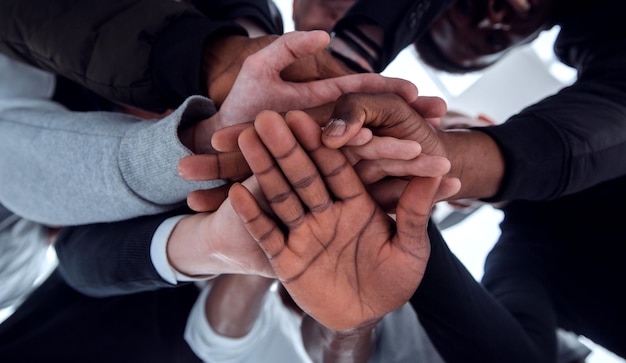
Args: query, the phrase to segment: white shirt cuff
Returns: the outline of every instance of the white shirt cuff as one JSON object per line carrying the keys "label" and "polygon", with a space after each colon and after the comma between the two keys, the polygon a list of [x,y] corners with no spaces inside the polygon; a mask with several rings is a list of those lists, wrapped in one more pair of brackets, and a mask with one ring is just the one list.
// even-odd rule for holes
{"label": "white shirt cuff", "polygon": [[209,279],[211,277],[205,277],[195,278],[181,273],[171,266],[167,257],[167,244],[170,236],[175,226],[180,220],[189,215],[181,215],[177,216],[171,217],[161,223],[155,232],[152,239],[150,249],[150,254],[153,265],[160,276],[166,281],[174,285],[175,285],[179,282],[200,281]]}

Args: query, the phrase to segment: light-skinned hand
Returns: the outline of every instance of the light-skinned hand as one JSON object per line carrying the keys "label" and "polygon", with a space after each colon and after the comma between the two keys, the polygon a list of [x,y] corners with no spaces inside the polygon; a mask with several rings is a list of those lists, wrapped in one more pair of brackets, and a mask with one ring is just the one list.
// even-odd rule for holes
{"label": "light-skinned hand", "polygon": [[210,141],[216,131],[225,127],[253,121],[255,116],[262,110],[272,110],[278,112],[315,107],[333,102],[343,94],[355,92],[370,93],[379,93],[394,92],[411,101],[417,98],[417,89],[412,83],[401,79],[384,77],[377,74],[355,74],[304,82],[284,80],[280,75],[283,70],[299,60],[315,54],[323,52],[329,41],[329,35],[323,31],[310,31],[308,32],[291,32],[285,34],[263,48],[248,56],[245,60],[230,91],[216,114],[195,126],[194,151],[201,153],[213,151]]}
{"label": "light-skinned hand", "polygon": [[[351,75],[308,82],[289,82],[281,79],[281,73],[285,68],[301,59],[323,51],[329,40],[328,34],[322,31],[294,32],[283,35],[246,59],[231,91],[216,115],[182,132],[191,133],[195,136],[180,136],[193,141],[192,149],[198,154],[183,158],[179,164],[179,174],[184,178],[190,180],[213,180],[218,179],[241,180],[250,174],[249,168],[237,149],[236,138],[241,129],[250,126],[250,122],[260,110],[269,109],[281,112],[293,109],[323,107],[345,93],[356,92],[374,93],[393,92],[408,100],[417,99],[417,88],[411,83],[404,80],[384,77],[376,74]],[[189,206],[196,211],[214,211],[223,200],[225,193],[223,188],[215,190],[201,190],[193,192],[188,199]],[[223,152],[215,152],[210,142],[216,131],[233,125],[229,132],[224,132],[225,137],[217,138],[216,149]]]}
{"label": "light-skinned hand", "polygon": [[[168,259],[173,268],[186,275],[193,276],[199,276],[216,275],[226,273],[256,275],[273,278],[275,274],[263,252],[245,228],[240,219],[233,209],[230,200],[226,199],[214,213],[198,213],[185,217],[178,222],[168,239],[167,248]],[[249,178],[243,182],[246,187],[261,198],[262,195],[255,178]]]}
{"label": "light-skinned hand", "polygon": [[[229,35],[208,43],[204,50],[203,61],[203,79],[205,79],[209,97],[215,102],[216,106],[220,107],[230,92],[247,57],[266,47],[280,37],[276,35],[262,35],[255,37],[250,37],[234,35]],[[296,62],[291,63],[282,70],[281,75],[284,80],[295,82],[305,82],[336,77],[353,73],[340,62],[325,50],[317,52],[298,58]]]}

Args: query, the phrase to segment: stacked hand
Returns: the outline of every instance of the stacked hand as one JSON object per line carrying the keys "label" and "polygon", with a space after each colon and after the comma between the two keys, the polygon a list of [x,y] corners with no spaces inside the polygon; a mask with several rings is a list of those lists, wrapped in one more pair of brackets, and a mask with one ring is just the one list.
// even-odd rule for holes
{"label": "stacked hand", "polygon": [[[445,106],[440,99],[420,97],[410,103],[396,95],[349,94],[341,97],[336,103],[329,123],[325,127],[322,139],[324,145],[334,148],[339,148],[349,143],[354,136],[363,132],[364,127],[372,131],[375,135],[415,141],[421,145],[423,155],[446,157],[451,161],[451,169],[442,182],[437,200],[468,197],[481,198],[492,196],[497,189],[503,173],[501,153],[493,141],[485,133],[465,130],[442,130],[437,127],[439,118],[445,113]],[[366,180],[376,180],[381,182],[371,183],[368,188],[378,202],[387,210],[393,210],[406,181],[398,178],[382,178],[389,175],[398,176],[403,172],[392,173],[392,166],[385,160],[371,160],[361,163],[358,170],[368,170],[369,176],[360,171]],[[415,163],[412,168],[420,168]]]}
{"label": "stacked hand", "polygon": [[[237,36],[233,35],[221,38],[208,44],[204,51],[203,67],[210,98],[220,107],[229,94],[242,67],[248,57],[265,48],[277,39],[282,38],[275,35],[268,35],[256,37]],[[343,64],[338,61],[326,51],[317,51],[299,57],[282,69],[282,78],[287,81],[296,82],[304,82],[341,76],[349,74]],[[270,63],[274,60],[270,58],[265,60]],[[311,43],[312,48],[317,46]],[[295,49],[296,53],[300,51]]]}
{"label": "stacked hand", "polygon": [[279,112],[284,112],[294,109],[310,108],[333,102],[343,94],[352,92],[377,93],[394,92],[409,100],[417,99],[417,90],[413,84],[404,80],[384,77],[376,74],[342,76],[304,82],[286,81],[281,76],[281,72],[286,68],[310,56],[322,53],[329,40],[328,34],[321,31],[287,33],[253,54],[247,56],[218,113],[209,119],[204,121],[196,128],[195,149],[199,152],[213,151],[210,141],[215,132],[225,127],[253,121],[255,116],[262,110],[269,109]]}
{"label": "stacked hand", "polygon": [[[170,264],[178,271],[189,276],[202,276],[222,274],[245,274],[269,277],[275,277],[275,274],[262,251],[244,227],[239,218],[232,208],[230,200],[226,199],[214,213],[199,213],[188,216],[179,221],[170,236],[167,246],[167,254]],[[249,189],[254,191],[256,187],[256,181],[252,178],[243,182]]]}
{"label": "stacked hand", "polygon": [[[297,109],[319,107],[334,101],[343,94],[352,92],[371,93],[394,93],[409,101],[417,99],[417,90],[413,84],[404,80],[388,78],[376,74],[350,75],[307,82],[291,82],[283,80],[280,75],[288,68],[298,64],[300,68],[303,60],[308,59],[309,68],[315,66],[309,62],[315,54],[326,53],[324,49],[329,40],[328,34],[322,31],[288,33],[263,47],[259,47],[257,52],[247,57],[241,69],[230,73],[239,75],[216,115],[198,124],[195,128],[186,131],[194,133],[192,148],[200,155],[194,155],[182,160],[179,166],[180,175],[189,180],[240,179],[249,175],[249,168],[236,148],[236,138],[241,129],[250,125],[241,125],[253,120],[257,113],[266,109],[282,112]],[[225,188],[216,190],[191,193],[188,201],[191,207],[198,211],[215,210],[224,198]],[[239,125],[223,133],[222,137],[214,137],[216,131],[231,125]],[[332,108],[322,107],[326,118],[321,122],[325,122]],[[301,69],[303,76],[311,72]],[[263,38],[254,38],[260,45]],[[222,152],[216,154],[213,146]],[[216,142],[211,146],[212,136]],[[212,62],[222,64],[225,62]]]}
{"label": "stacked hand", "polygon": [[420,283],[429,256],[430,248],[426,228],[441,178],[413,178],[405,190],[398,204],[396,223],[380,208],[369,195],[360,179],[341,152],[324,147],[320,142],[321,128],[304,113],[295,111],[287,114],[287,124],[278,113],[262,112],[256,119],[255,128],[243,130],[239,138],[240,147],[261,187],[275,217],[265,213],[252,195],[241,184],[235,184],[230,192],[232,206],[245,224],[246,228],[257,241],[267,256],[275,273],[301,308],[330,329],[341,331],[368,325],[405,303]]}
{"label": "stacked hand", "polygon": [[[276,276],[265,255],[245,228],[233,209],[232,200],[221,198],[214,213],[200,213],[186,217],[178,222],[168,242],[168,257],[173,267],[184,274],[193,276],[225,273],[242,274],[250,274],[271,277]],[[364,156],[376,159],[384,156],[391,163],[413,163],[412,158],[419,156],[420,146],[413,142],[391,139],[380,139],[374,138],[359,151],[359,147],[352,146],[351,156],[359,158]],[[252,177],[244,181],[243,185],[254,194],[256,199],[262,202],[263,197],[256,178]],[[446,159],[436,158],[430,167],[432,175],[442,175],[447,169],[448,164]],[[321,130],[318,125],[311,136],[319,138]]]}

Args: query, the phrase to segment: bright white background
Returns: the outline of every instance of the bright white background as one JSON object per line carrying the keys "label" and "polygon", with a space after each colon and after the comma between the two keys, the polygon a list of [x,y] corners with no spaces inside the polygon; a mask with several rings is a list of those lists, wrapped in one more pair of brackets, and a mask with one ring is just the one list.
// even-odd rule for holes
{"label": "bright white background", "polygon": [[[473,74],[466,76],[452,76],[435,72],[421,65],[412,49],[406,48],[382,74],[392,77],[404,78],[416,84],[421,95],[435,95],[444,98],[452,109],[474,115],[484,113],[499,122],[504,121],[508,116],[566,84],[573,82],[575,75],[574,71],[559,63],[552,52],[552,44],[558,29],[547,32],[531,45],[513,53],[484,74]],[[466,266],[476,279],[482,276],[483,259],[499,236],[498,224],[502,217],[502,212],[485,205],[461,223],[442,231],[451,249]],[[626,363],[626,361],[583,338],[583,342],[593,350],[586,363]],[[292,14],[292,0],[275,0],[283,15],[285,27],[285,31],[293,31]]]}

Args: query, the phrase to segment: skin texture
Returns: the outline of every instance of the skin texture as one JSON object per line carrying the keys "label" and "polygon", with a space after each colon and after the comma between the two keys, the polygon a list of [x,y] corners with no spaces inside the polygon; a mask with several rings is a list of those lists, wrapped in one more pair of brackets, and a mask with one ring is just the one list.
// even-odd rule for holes
{"label": "skin texture", "polygon": [[[350,138],[346,139],[343,151],[353,165],[363,160],[376,161],[371,163],[364,162],[357,166],[357,171],[363,180],[367,183],[379,180],[386,176],[412,175],[427,176],[440,175],[442,169],[449,169],[448,160],[421,153],[416,159],[414,154],[406,149],[403,139],[384,138],[384,141],[373,135],[368,128],[355,128],[349,130]],[[237,180],[250,174],[247,164],[241,155],[237,143],[237,137],[241,131],[251,124],[241,124],[217,130],[213,136],[212,143],[221,152],[203,155],[195,155],[182,159],[179,164],[179,172],[183,178],[191,180],[210,180],[218,178]],[[209,190],[194,191],[188,198],[188,205],[197,212],[215,211],[226,197],[228,186]],[[440,97],[418,96],[411,104],[412,109],[431,123],[445,114],[447,105]],[[342,109],[343,97],[339,104],[327,104],[322,107],[306,109],[307,113],[315,119],[320,126],[327,122],[332,116],[334,107]],[[448,178],[443,184],[437,199],[443,199],[457,192],[458,186]],[[390,80],[390,87],[399,86],[396,90],[405,99],[411,99],[414,95],[407,83]],[[382,200],[376,200],[380,203],[386,203]]]}
{"label": "skin texture", "polygon": [[[214,213],[198,213],[181,219],[175,227],[168,241],[167,248],[167,253],[170,264],[178,271],[189,276],[203,276],[222,273],[249,274],[271,277],[275,275],[262,251],[257,245],[242,224],[234,210],[231,198],[221,199]],[[382,150],[373,152],[371,158],[378,160],[382,154],[389,157],[388,162],[398,158],[419,154],[420,149],[415,147],[416,143],[399,143],[391,151],[385,149],[391,144],[387,140],[379,145]],[[449,168],[449,162],[442,158],[434,158],[430,172],[434,175],[444,175]],[[259,203],[263,203],[264,199],[255,178],[248,178],[242,184],[254,194]],[[316,127],[309,130],[313,132],[311,137],[319,137],[321,130],[315,122]],[[412,160],[406,160],[407,165],[415,162]],[[403,180],[402,189],[407,182]],[[368,142],[363,148],[370,147]],[[407,172],[411,172],[411,168],[406,168]],[[218,199],[213,194],[214,202]],[[219,192],[224,193],[224,187]]]}
{"label": "skin texture", "polygon": [[[213,280],[211,289],[205,301],[205,316],[208,322],[216,333],[231,338],[240,338],[249,334],[259,316],[266,301],[265,297],[275,280],[258,276],[238,274],[223,274]],[[283,287],[278,285],[286,309],[293,309],[298,315],[304,315],[301,327],[303,343],[313,362],[336,363],[350,363],[367,362],[369,358],[374,326],[353,331],[349,333],[343,333],[330,330],[309,316],[305,315],[287,294]]]}
{"label": "skin texture", "polygon": [[389,78],[378,75],[350,75],[306,82],[293,82],[283,77],[282,72],[287,68],[310,56],[323,53],[330,40],[329,35],[322,31],[312,31],[310,32],[292,32],[278,38],[274,41],[247,56],[241,69],[237,69],[237,76],[229,91],[228,95],[222,102],[215,101],[220,110],[217,114],[202,122],[192,129],[194,144],[189,146],[197,152],[209,152],[214,151],[211,145],[211,138],[216,131],[225,127],[253,121],[257,113],[264,109],[271,109],[281,113],[293,109],[310,108],[324,105],[337,99],[341,94],[353,92],[395,92],[410,100],[417,98],[417,91],[414,85],[405,80]]}
{"label": "skin texture", "polygon": [[374,342],[374,329],[376,325],[374,324],[357,329],[353,329],[348,332],[338,332],[327,328],[308,315],[303,318],[302,327],[303,341],[306,349],[313,362],[328,363],[363,363],[368,362]]}
{"label": "skin texture", "polygon": [[258,276],[238,274],[234,275],[224,274],[216,278],[205,302],[205,315],[209,323],[215,332],[223,336],[234,338],[240,338],[249,333],[262,309],[265,296],[274,280]]}
{"label": "skin texture", "polygon": [[[393,95],[379,95],[352,94],[342,96],[336,103],[331,122],[325,127],[321,142],[328,147],[337,148],[341,147],[364,127],[368,128],[376,135],[416,141],[421,145],[423,154],[440,156],[449,159],[451,163],[451,169],[442,183],[442,191],[438,199],[481,198],[487,198],[496,194],[504,174],[504,159],[497,145],[491,138],[479,131],[461,130],[441,130],[433,126],[433,122],[421,116],[412,105]],[[370,186],[370,191],[379,203],[383,203],[385,208],[391,208],[399,196],[402,181],[397,179],[383,180],[379,184]],[[373,160],[368,162],[370,170],[375,170],[381,165],[380,161]]]}
{"label": "skin texture", "polygon": [[[242,128],[249,127],[256,114],[264,109],[272,109],[282,113],[294,109],[307,108],[332,109],[328,105],[342,94],[353,92],[381,93],[394,92],[409,100],[417,99],[417,90],[413,84],[404,80],[385,77],[375,74],[351,75],[309,82],[290,82],[283,79],[282,75],[285,69],[305,58],[323,51],[329,40],[329,35],[321,31],[313,32],[295,32],[286,34],[247,58],[230,92],[216,115],[181,132],[181,140],[198,154],[181,160],[179,167],[179,173],[183,178],[191,180],[203,180],[226,179],[240,180],[250,175],[248,166],[236,147],[236,137]],[[214,211],[224,199],[226,192],[226,187],[217,190],[193,192],[188,199],[188,203],[195,211]],[[211,142],[216,132],[229,126],[234,127],[227,133]],[[216,153],[213,146],[224,152]]]}
{"label": "skin texture", "polygon": [[[182,139],[194,140],[193,148],[198,154],[182,159],[179,165],[179,174],[187,180],[209,180],[220,179],[241,180],[250,175],[250,171],[236,144],[237,136],[241,130],[251,125],[250,121],[263,109],[272,109],[280,112],[304,108],[323,125],[331,116],[334,100],[346,93],[393,93],[414,104],[416,110],[427,117],[440,117],[445,113],[446,107],[442,99],[434,97],[419,97],[414,84],[404,80],[384,77],[376,74],[351,75],[313,82],[295,83],[284,81],[280,75],[287,66],[324,48],[328,41],[328,35],[322,31],[312,32],[297,32],[286,34],[265,48],[249,57],[244,64],[231,92],[216,115],[183,132]],[[210,190],[200,190],[190,194],[187,201],[190,207],[199,212],[216,210],[227,195],[227,187]],[[421,174],[411,171],[411,175],[431,176],[446,166],[447,161],[428,159],[422,156],[423,164],[412,164],[416,167],[422,167]],[[372,138],[358,132],[351,137],[351,145],[363,145]],[[350,148],[347,152],[352,163],[364,158],[358,149]],[[374,167],[386,166],[387,155],[377,155],[381,160]],[[359,171],[368,172],[367,163],[359,166]],[[382,178],[380,172],[367,178]],[[265,92],[270,87],[274,92]],[[194,133],[193,137],[185,133]],[[393,147],[390,142],[387,147]]]}
{"label": "skin texture", "polygon": [[[219,198],[217,210],[213,213],[198,213],[181,219],[175,227],[168,241],[167,252],[170,264],[178,271],[190,276],[203,276],[224,273],[258,275],[268,277],[276,276],[263,252],[252,238],[233,209],[232,199]],[[422,159],[420,146],[413,141],[397,140],[390,138],[372,138],[370,134],[361,147],[351,146],[348,154],[357,161],[364,157],[376,160],[383,158],[390,164],[396,164],[395,160],[409,164],[415,163],[415,159]],[[449,169],[449,161],[443,158],[431,158],[425,169],[434,176],[444,175]],[[243,185],[255,195],[259,203],[265,203],[255,177],[244,180]],[[310,136],[319,142],[321,129],[317,123],[307,116],[308,127],[304,132],[311,132]],[[413,169],[406,167],[405,172],[410,173]],[[254,130],[248,127],[244,132]],[[305,115],[300,110],[296,114]],[[344,159],[343,152],[333,150],[340,153]],[[281,138],[276,144],[283,143]],[[403,173],[402,177],[411,176]]]}
{"label": "skin texture", "polygon": [[231,188],[230,196],[233,207],[268,258],[277,276],[293,298],[303,310],[329,329],[343,331],[369,326],[405,303],[419,285],[429,256],[430,246],[426,231],[429,216],[441,178],[412,178],[398,204],[396,222],[377,206],[341,152],[324,147],[320,141],[321,131],[315,122],[302,112],[295,111],[287,114],[287,124],[278,113],[263,111],[255,120],[255,129],[245,129],[239,137],[240,146],[258,181],[273,213],[273,217],[267,214],[243,186],[236,184]]}
{"label": "skin texture", "polygon": [[[243,36],[228,36],[217,39],[206,46],[204,51],[202,79],[205,79],[209,97],[220,107],[228,95],[245,61],[249,56],[266,47],[279,37],[275,35],[266,35],[252,38]],[[299,82],[331,78],[348,74],[344,66],[332,57],[329,52],[324,51],[304,57],[285,69],[282,74],[285,80]]]}
{"label": "skin texture", "polygon": [[291,82],[283,79],[281,73],[285,68],[301,59],[311,55],[321,53],[329,43],[329,35],[322,31],[294,32],[286,34],[273,43],[250,56],[244,62],[244,67],[237,77],[236,81],[217,114],[208,122],[203,122],[197,130],[196,140],[202,140],[205,145],[196,145],[197,150],[212,146],[208,142],[215,131],[225,127],[253,121],[257,113],[264,109],[269,109],[279,112],[285,112],[290,110],[317,107],[333,101],[343,94],[354,92],[393,92],[411,100],[417,97],[417,91],[414,85],[404,80],[385,77],[376,74],[360,75],[349,75],[308,82]]}
{"label": "skin texture", "polygon": [[[452,111],[448,111],[445,116],[441,118],[438,127],[445,130],[456,129],[464,129],[472,127],[491,126],[497,123],[485,115],[480,114],[474,117],[465,114]],[[447,203],[454,208],[460,210],[470,210],[479,207],[485,203],[474,199],[459,199],[457,200],[451,200]]]}

